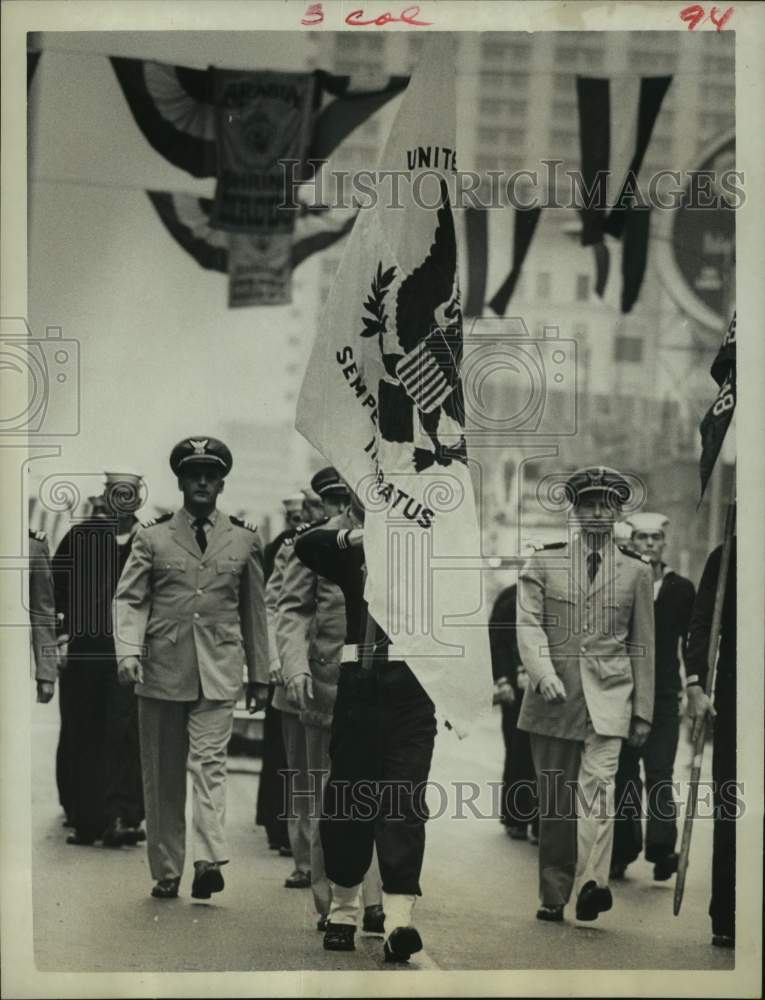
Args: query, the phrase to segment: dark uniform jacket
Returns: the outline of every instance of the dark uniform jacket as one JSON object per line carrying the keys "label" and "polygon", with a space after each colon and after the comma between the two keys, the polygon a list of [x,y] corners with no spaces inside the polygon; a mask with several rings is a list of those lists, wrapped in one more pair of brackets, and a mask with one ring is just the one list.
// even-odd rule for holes
{"label": "dark uniform jacket", "polygon": [[[133,534],[123,546],[118,544],[114,521],[106,518],[92,518],[73,526],[58,546],[52,564],[54,579],[56,610],[59,616],[59,629],[68,636],[67,659],[97,662],[104,659],[114,660],[114,633],[112,613],[112,602],[120,575],[131,551]],[[139,523],[134,519],[134,527]]]}
{"label": "dark uniform jacket", "polygon": [[519,692],[517,682],[518,667],[521,663],[517,637],[516,620],[517,585],[513,584],[500,592],[494,604],[489,620],[489,632],[492,666],[492,673],[495,683],[502,677],[506,678],[513,688],[518,698]]}
{"label": "dark uniform jacket", "polygon": [[114,603],[117,657],[142,655],[143,682],[135,688],[137,695],[177,701],[197,701],[200,691],[210,700],[236,700],[241,694],[245,665],[248,680],[268,684],[268,646],[261,544],[256,528],[219,511],[202,554],[184,509],[140,529],[119,583]]}
{"label": "dark uniform jacket", "polygon": [[[627,738],[632,715],[650,723],[653,718],[654,690],[654,619],[652,571],[645,563],[621,552],[611,541],[604,546],[599,570],[591,583],[587,573],[586,548],[580,536],[575,536],[572,542],[554,550],[535,553],[519,573],[518,602],[518,643],[522,661],[529,676],[518,724],[522,730],[573,740],[584,740],[588,717],[598,735]],[[543,678],[554,673],[561,677],[566,691],[565,703],[547,704],[537,689]]]}
{"label": "dark uniform jacket", "polygon": [[658,595],[654,603],[656,649],[655,658],[656,680],[655,703],[669,704],[676,710],[678,693],[682,689],[678,648],[682,649],[683,662],[687,662],[687,640],[695,594],[691,581],[670,570],[663,577]]}
{"label": "dark uniform jacket", "polygon": [[[686,659],[686,671],[688,675],[697,675],[703,687],[706,683],[708,670],[708,656],[711,628],[717,583],[720,572],[722,546],[718,546],[708,557],[699,586],[691,618]],[[717,664],[718,684],[725,684],[735,679],[736,669],[736,541],[734,537],[729,565],[728,576],[722,614],[719,653]]]}

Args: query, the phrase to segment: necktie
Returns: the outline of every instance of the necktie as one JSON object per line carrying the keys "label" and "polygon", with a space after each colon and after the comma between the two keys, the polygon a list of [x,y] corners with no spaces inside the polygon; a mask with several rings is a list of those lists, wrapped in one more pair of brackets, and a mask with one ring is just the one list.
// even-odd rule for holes
{"label": "necktie", "polygon": [[601,558],[600,554],[596,552],[590,552],[587,557],[588,572],[589,582],[592,583],[597,573]]}
{"label": "necktie", "polygon": [[207,538],[204,527],[209,521],[206,517],[194,519],[193,525],[195,529],[195,537],[201,551],[203,553],[205,552],[207,545]]}

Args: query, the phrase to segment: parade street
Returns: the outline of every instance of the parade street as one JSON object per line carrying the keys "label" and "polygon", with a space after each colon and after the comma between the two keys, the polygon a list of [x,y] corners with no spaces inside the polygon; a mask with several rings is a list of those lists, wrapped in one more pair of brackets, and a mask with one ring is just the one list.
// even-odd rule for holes
{"label": "parade street", "polygon": [[[316,929],[310,891],[286,890],[282,883],[292,869],[291,861],[267,850],[265,834],[253,824],[257,777],[244,769],[259,767],[259,760],[230,758],[227,823],[232,861],[225,869],[226,890],[209,903],[190,900],[190,855],[178,900],[153,900],[145,846],[114,848],[67,846],[53,776],[59,713],[53,704],[34,706],[32,736],[34,937],[36,965],[41,972],[352,970],[382,970],[382,939],[359,934],[355,953],[325,952]],[[673,882],[653,883],[650,865],[641,860],[630,867],[625,881],[613,883],[614,909],[591,924],[575,923],[572,903],[562,924],[543,924],[534,919],[537,902],[537,856],[533,844],[509,840],[497,819],[478,818],[465,806],[463,819],[450,819],[456,795],[452,790],[446,813],[428,822],[422,897],[414,913],[426,950],[396,971],[482,969],[732,969],[734,952],[711,947],[707,912],[712,846],[712,821],[697,820],[683,909],[679,918],[672,915]],[[443,730],[437,738],[431,781],[497,782],[502,754],[499,718],[495,711],[462,744]],[[690,752],[683,732],[675,774],[677,780],[686,777]],[[429,796],[432,812],[439,810],[439,795]],[[709,776],[711,749],[707,748],[704,773]]]}

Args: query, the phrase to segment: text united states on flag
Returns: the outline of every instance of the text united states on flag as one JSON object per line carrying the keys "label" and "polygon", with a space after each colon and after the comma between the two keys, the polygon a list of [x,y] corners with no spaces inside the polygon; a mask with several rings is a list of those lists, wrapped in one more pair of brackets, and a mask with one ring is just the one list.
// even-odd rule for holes
{"label": "text united states on flag", "polygon": [[389,658],[405,661],[457,735],[464,735],[480,711],[491,707],[491,680],[487,621],[482,592],[481,549],[465,434],[465,403],[460,375],[463,346],[456,235],[447,181],[457,168],[453,41],[447,35],[428,36],[419,64],[403,98],[377,169],[401,173],[399,205],[389,205],[390,189],[382,182],[375,206],[360,210],[331,286],[298,401],[296,427],[343,475],[365,507],[364,550],[367,573],[365,594],[371,615],[390,638]]}

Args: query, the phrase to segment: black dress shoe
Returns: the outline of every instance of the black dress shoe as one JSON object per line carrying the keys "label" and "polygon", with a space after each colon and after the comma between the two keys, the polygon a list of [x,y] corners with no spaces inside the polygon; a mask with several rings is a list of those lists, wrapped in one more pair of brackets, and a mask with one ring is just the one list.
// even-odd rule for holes
{"label": "black dress shoe", "polygon": [[355,925],[345,924],[340,924],[329,922],[324,935],[323,944],[324,950],[339,951],[351,951],[355,950],[354,938],[356,931]]}
{"label": "black dress shoe", "polygon": [[293,853],[290,847],[280,846],[279,845],[278,850],[279,856],[284,857],[292,857]]}
{"label": "black dress shoe", "polygon": [[305,872],[297,869],[284,881],[284,887],[292,889],[306,889],[311,887],[311,879],[310,872]]}
{"label": "black dress shoe", "polygon": [[583,921],[592,921],[598,918],[599,913],[612,909],[613,901],[609,887],[598,887],[595,881],[589,880],[582,888],[577,899],[576,908],[576,919]]}
{"label": "black dress shoe", "polygon": [[320,932],[325,932],[329,925],[329,919],[328,914],[320,914],[317,920],[316,929]]}
{"label": "black dress shoe", "polygon": [[712,945],[716,947],[733,949],[735,946],[735,937],[732,935],[714,934],[712,938]]}
{"label": "black dress shoe", "polygon": [[384,928],[385,916],[382,905],[378,904],[365,907],[363,919],[362,930],[367,933],[380,935],[384,934]]}
{"label": "black dress shoe", "polygon": [[94,836],[82,834],[76,832],[66,837],[66,843],[70,845],[85,846],[92,846],[97,838]]}
{"label": "black dress shoe", "polygon": [[176,898],[178,895],[180,877],[176,877],[159,880],[152,889],[151,894],[154,898],[165,899]]}
{"label": "black dress shoe", "polygon": [[400,962],[407,962],[411,955],[423,949],[422,940],[416,928],[408,926],[395,928],[385,942],[384,947],[384,959],[385,963]]}
{"label": "black dress shoe", "polygon": [[138,830],[125,826],[122,820],[119,817],[112,821],[104,832],[102,838],[103,846],[116,848],[127,845],[134,846],[138,840]]}
{"label": "black dress shoe", "polygon": [[616,880],[620,880],[624,879],[628,865],[627,863],[619,862],[613,862],[611,865],[609,875],[610,879]]}
{"label": "black dress shoe", "polygon": [[678,868],[679,857],[677,853],[670,853],[655,862],[653,873],[653,877],[655,881],[667,881],[677,872]]}
{"label": "black dress shoe", "polygon": [[527,828],[525,824],[523,825],[507,825],[506,830],[507,835],[510,839],[523,841],[527,840]]}
{"label": "black dress shoe", "polygon": [[544,904],[537,910],[536,919],[549,922],[559,922],[563,920],[564,905],[550,905]]}
{"label": "black dress shoe", "polygon": [[199,899],[209,899],[211,894],[222,891],[225,885],[222,873],[217,865],[207,862],[195,862],[195,874],[191,891],[192,898]]}

